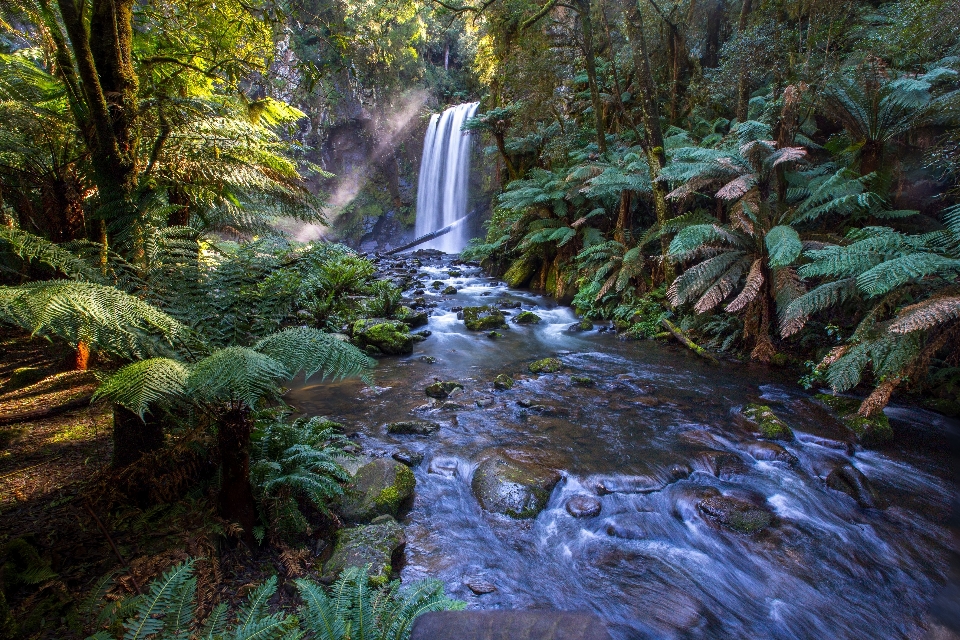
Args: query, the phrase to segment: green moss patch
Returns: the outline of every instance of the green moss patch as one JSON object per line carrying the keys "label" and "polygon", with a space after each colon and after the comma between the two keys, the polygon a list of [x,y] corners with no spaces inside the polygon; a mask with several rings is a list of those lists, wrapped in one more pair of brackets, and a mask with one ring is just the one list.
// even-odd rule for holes
{"label": "green moss patch", "polygon": [[537,324],[541,322],[542,318],[536,314],[532,312],[528,311],[523,311],[516,316],[513,320],[514,323],[519,324]]}
{"label": "green moss patch", "polygon": [[528,368],[531,372],[536,374],[545,373],[554,373],[562,369],[563,365],[559,359],[555,358],[545,358],[531,363]]}
{"label": "green moss patch", "polygon": [[463,310],[463,316],[466,328],[472,331],[486,331],[506,327],[505,317],[501,311],[488,305],[477,307],[465,307]]}
{"label": "green moss patch", "polygon": [[868,417],[859,416],[857,412],[861,403],[857,399],[827,394],[818,394],[816,398],[835,412],[842,422],[854,435],[858,443],[868,447],[879,445],[893,438],[893,430],[886,415],[881,412],[879,415]]}
{"label": "green moss patch", "polygon": [[377,352],[390,355],[403,355],[412,353],[414,340],[407,325],[402,322],[379,319],[368,319],[355,322],[352,329],[354,344],[369,353],[377,354]]}
{"label": "green moss patch", "polygon": [[782,419],[777,416],[769,406],[757,404],[747,404],[742,413],[742,418],[764,438],[775,440],[783,440],[790,441],[794,439],[794,435],[791,429]]}

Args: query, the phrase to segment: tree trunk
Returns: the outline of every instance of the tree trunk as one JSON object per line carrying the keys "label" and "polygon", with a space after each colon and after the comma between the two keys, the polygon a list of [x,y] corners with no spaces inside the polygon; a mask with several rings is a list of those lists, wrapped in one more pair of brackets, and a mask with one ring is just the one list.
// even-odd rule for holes
{"label": "tree trunk", "polygon": [[[737,89],[737,99],[736,118],[738,122],[744,122],[748,117],[750,87],[749,84],[749,74],[745,64],[741,63]],[[738,25],[738,32],[737,37],[742,40],[747,26],[747,20],[752,8],[752,0],[743,0]]]}
{"label": "tree trunk", "polygon": [[[671,216],[666,197],[667,191],[665,185],[657,179],[666,162],[663,135],[660,120],[660,112],[646,44],[642,14],[636,2],[628,2],[626,6],[626,21],[628,34],[633,47],[635,65],[640,91],[640,101],[645,137],[644,151],[647,157],[652,185],[652,194],[658,225],[662,228]],[[674,270],[669,258],[669,240],[664,234],[661,238],[661,252],[664,281],[669,285],[674,279]]]}
{"label": "tree trunk", "polygon": [[581,0],[577,5],[580,10],[581,25],[583,34],[583,51],[585,58],[586,67],[594,114],[598,147],[601,154],[605,153],[607,149],[606,144],[603,111],[597,80],[596,63],[593,39],[593,29],[590,0]]}
{"label": "tree trunk", "polygon": [[239,524],[242,529],[242,539],[250,548],[255,548],[255,541],[252,534],[253,528],[256,523],[256,507],[249,477],[249,450],[252,425],[249,408],[242,404],[239,409],[231,409],[223,417],[219,425],[218,440],[222,469],[219,499],[219,513],[225,520]]}
{"label": "tree trunk", "polygon": [[760,303],[758,310],[760,314],[755,340],[755,346],[751,353],[751,359],[768,364],[776,353],[771,337],[771,311],[775,303],[772,294],[772,279],[768,268],[763,269],[764,280],[761,291],[758,297]]}
{"label": "tree trunk", "polygon": [[74,357],[74,370],[79,371],[85,371],[89,369],[90,351],[89,345],[83,341],[79,341],[76,347]]}
{"label": "tree trunk", "polygon": [[113,436],[114,447],[113,451],[112,466],[116,468],[126,467],[137,462],[146,453],[160,449],[164,444],[162,424],[159,418],[150,415],[143,421],[137,414],[120,405],[114,405],[113,410],[114,419]]}
{"label": "tree trunk", "polygon": [[623,190],[621,194],[618,219],[616,225],[614,233],[614,240],[625,245],[627,242],[627,234],[632,230],[631,203],[631,192],[627,190]]}

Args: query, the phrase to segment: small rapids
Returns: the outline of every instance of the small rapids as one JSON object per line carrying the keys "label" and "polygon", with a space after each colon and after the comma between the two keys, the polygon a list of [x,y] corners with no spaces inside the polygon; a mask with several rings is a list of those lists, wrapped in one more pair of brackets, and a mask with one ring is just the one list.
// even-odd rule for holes
{"label": "small rapids", "polygon": [[[413,507],[404,520],[408,542],[402,579],[440,578],[452,595],[479,609],[549,608],[593,611],[606,620],[614,638],[905,638],[922,636],[929,621],[927,611],[947,578],[952,541],[947,521],[955,491],[950,460],[940,455],[955,425],[943,417],[916,409],[891,408],[888,413],[897,436],[894,445],[871,451],[847,446],[844,434],[794,382],[765,367],[746,364],[709,365],[682,348],[649,341],[620,341],[612,331],[570,331],[577,316],[545,297],[512,289],[482,275],[479,269],[424,257],[417,274],[430,310],[429,337],[409,357],[381,359],[371,388],[354,381],[296,387],[287,399],[310,414],[326,415],[349,424],[367,455],[388,455],[399,449],[423,453]],[[546,460],[564,476],[535,520],[515,520],[483,511],[472,491],[471,480],[477,465],[491,449]],[[749,536],[717,525],[697,506],[707,497],[723,494],[761,505],[774,514],[771,526]],[[794,430],[796,438],[779,458],[737,423],[736,411],[751,401],[770,405]],[[888,505],[885,509],[861,508],[850,496],[826,487],[825,476],[845,462],[864,473]],[[511,315],[500,339],[466,329],[456,308],[486,304],[503,306]],[[442,429],[427,437],[386,434],[385,423],[411,418],[439,421]],[[422,392],[434,379],[459,380],[467,389],[440,408]],[[600,503],[599,516],[574,518],[567,508],[571,498],[585,496]],[[560,357],[565,369],[553,374],[530,375],[527,365],[543,357]],[[523,309],[541,316],[540,324],[520,326],[509,320]],[[496,392],[491,381],[501,372],[516,379],[513,389]],[[435,279],[460,290],[445,297],[429,286]],[[571,375],[591,377],[594,386],[575,386]]]}

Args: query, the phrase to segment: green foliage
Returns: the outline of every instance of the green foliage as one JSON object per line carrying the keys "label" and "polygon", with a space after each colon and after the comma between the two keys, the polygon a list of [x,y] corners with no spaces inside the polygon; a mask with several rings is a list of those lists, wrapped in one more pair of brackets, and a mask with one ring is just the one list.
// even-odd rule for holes
{"label": "green foliage", "polygon": [[[365,568],[348,568],[329,590],[310,580],[298,579],[296,585],[302,602],[295,616],[281,611],[270,613],[270,602],[277,590],[276,575],[255,588],[235,612],[230,612],[225,603],[216,606],[204,622],[195,620],[196,598],[196,579],[193,574],[193,560],[188,561],[173,567],[149,585],[147,593],[129,599],[119,606],[106,602],[96,602],[104,614],[96,623],[101,629],[87,640],[147,640],[183,640],[196,637],[206,640],[292,640],[307,636],[321,640],[407,640],[414,620],[425,612],[464,608],[465,603],[448,599],[440,581],[422,581],[403,587],[396,581],[380,589],[370,588]],[[111,631],[117,623],[122,623],[122,632],[116,634]],[[103,589],[95,589],[93,594],[102,597]]]}
{"label": "green foliage", "polygon": [[302,500],[321,514],[330,515],[329,504],[343,493],[342,484],[349,480],[349,475],[337,462],[350,457],[343,449],[349,442],[339,431],[341,425],[316,417],[286,421],[283,415],[273,414],[257,421],[251,440],[251,481],[258,504],[261,520],[268,529],[286,540],[309,532],[309,524],[300,507]]}

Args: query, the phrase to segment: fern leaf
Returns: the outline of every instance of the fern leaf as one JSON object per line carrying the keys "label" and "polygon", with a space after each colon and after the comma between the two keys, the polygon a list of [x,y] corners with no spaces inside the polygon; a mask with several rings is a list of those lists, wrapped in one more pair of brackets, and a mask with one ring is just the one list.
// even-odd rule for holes
{"label": "fern leaf", "polygon": [[192,368],[186,382],[186,393],[202,400],[214,402],[232,399],[242,400],[250,406],[255,406],[259,399],[273,395],[280,381],[289,380],[292,376],[283,364],[264,354],[249,348],[237,347],[228,347],[217,351],[195,364]]}
{"label": "fern leaf", "polygon": [[254,345],[254,349],[279,362],[293,375],[302,370],[308,378],[320,371],[324,379],[328,377],[335,379],[358,375],[369,382],[369,373],[375,365],[375,361],[351,344],[331,335],[312,328],[300,327],[285,330],[262,339]]}
{"label": "fern leaf", "polygon": [[123,640],[141,640],[160,632],[165,627],[165,618],[169,613],[177,596],[182,590],[185,582],[192,578],[193,570],[193,561],[189,560],[171,568],[160,578],[151,583],[148,593],[140,598],[137,610],[137,617],[130,620],[124,625],[126,632]]}
{"label": "fern leaf", "polygon": [[907,307],[902,310],[888,329],[892,334],[905,334],[917,331],[928,330],[960,319],[960,296],[951,296],[947,297],[936,297]]}
{"label": "fern leaf", "polygon": [[762,262],[759,258],[752,265],[748,274],[744,288],[738,296],[731,303],[726,306],[726,311],[730,313],[735,313],[740,311],[756,298],[764,282],[763,267]]}
{"label": "fern leaf", "polygon": [[93,400],[104,398],[121,405],[137,414],[142,418],[154,402],[163,401],[183,395],[189,372],[188,368],[180,362],[166,358],[154,358],[133,363],[122,368],[102,383],[93,396]]}

